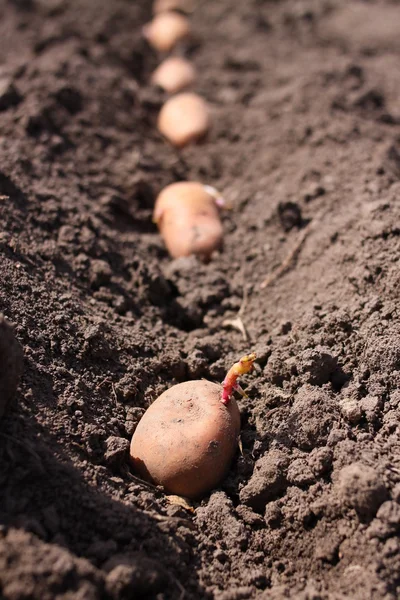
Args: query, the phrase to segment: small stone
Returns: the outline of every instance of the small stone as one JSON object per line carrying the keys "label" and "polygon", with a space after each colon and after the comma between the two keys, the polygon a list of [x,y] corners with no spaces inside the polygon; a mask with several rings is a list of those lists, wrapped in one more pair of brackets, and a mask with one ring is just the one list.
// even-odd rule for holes
{"label": "small stone", "polygon": [[381,399],[377,396],[367,396],[361,400],[361,406],[365,414],[368,421],[374,420],[377,416],[380,410],[381,406]]}
{"label": "small stone", "polygon": [[124,438],[114,436],[110,436],[105,442],[106,446],[106,450],[104,456],[105,462],[110,466],[117,466],[122,464],[128,451],[129,447],[129,441]]}
{"label": "small stone", "polygon": [[340,402],[341,413],[346,420],[350,423],[355,425],[359,422],[362,416],[362,409],[358,401],[351,399],[346,398]]}

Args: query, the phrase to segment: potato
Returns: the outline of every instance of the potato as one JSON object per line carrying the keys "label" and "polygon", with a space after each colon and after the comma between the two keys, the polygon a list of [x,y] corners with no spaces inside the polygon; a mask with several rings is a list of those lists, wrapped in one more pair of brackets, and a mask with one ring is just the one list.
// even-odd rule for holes
{"label": "potato", "polygon": [[130,449],[130,455],[134,470],[144,479],[164,487],[166,492],[194,499],[200,497],[218,485],[227,472],[237,447],[240,428],[240,414],[236,401],[232,398],[226,406],[221,400],[223,386],[203,380],[197,380],[176,385],[165,392],[150,406],[139,423],[133,436]]}
{"label": "potato", "polygon": [[194,83],[196,74],[195,70],[192,64],[184,58],[178,57],[171,57],[163,61],[155,71],[152,76],[152,82],[171,94],[176,93],[190,86]]}
{"label": "potato", "polygon": [[174,12],[162,12],[154,17],[152,21],[143,27],[143,34],[150,44],[157,50],[161,52],[169,52],[182,40],[189,36],[191,30],[189,20],[184,16]]}
{"label": "potato", "polygon": [[158,120],[158,128],[161,134],[165,136],[171,144],[180,148],[204,138],[211,125],[211,120],[208,107],[204,100],[197,94],[190,92],[186,92],[177,95],[171,98],[165,103],[160,112]]}
{"label": "potato", "polygon": [[196,182],[180,182],[167,186],[159,195],[155,204],[153,219],[157,224],[170,255],[175,258],[194,254],[207,261],[213,252],[221,246],[223,237],[223,231],[215,198],[210,192],[208,187]]}

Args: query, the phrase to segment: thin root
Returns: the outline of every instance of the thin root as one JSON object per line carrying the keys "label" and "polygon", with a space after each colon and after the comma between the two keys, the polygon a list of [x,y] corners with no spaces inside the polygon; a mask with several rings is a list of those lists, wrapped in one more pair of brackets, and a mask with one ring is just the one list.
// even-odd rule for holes
{"label": "thin root", "polygon": [[123,472],[130,480],[135,482],[145,487],[147,487],[155,491],[159,491],[159,490],[156,485],[152,484],[137,477],[132,474],[127,467],[122,469]]}
{"label": "thin root", "polygon": [[287,271],[297,256],[303,245],[311,230],[311,223],[309,223],[305,229],[301,233],[295,245],[278,268],[269,275],[265,279],[261,284],[259,288],[264,289],[269,286],[277,280],[282,275]]}

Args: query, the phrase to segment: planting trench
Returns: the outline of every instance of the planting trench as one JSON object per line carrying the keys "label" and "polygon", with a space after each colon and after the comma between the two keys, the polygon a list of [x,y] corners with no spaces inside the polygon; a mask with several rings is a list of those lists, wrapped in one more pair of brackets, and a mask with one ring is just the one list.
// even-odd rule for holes
{"label": "planting trench", "polygon": [[[174,152],[156,131],[157,114],[165,96],[147,83],[159,59],[141,37],[141,28],[151,17],[151,6],[144,0],[0,0],[0,310],[13,325],[25,357],[19,391],[0,422],[0,597],[7,599],[194,598],[396,599],[399,595],[400,549],[400,321],[399,317],[400,115],[400,4],[394,0],[202,1],[191,17],[196,36],[185,50],[199,71],[196,89],[210,103],[214,123],[205,143]],[[160,393],[177,382],[201,378],[221,381],[227,368],[246,351],[257,351],[259,367],[245,382],[248,398],[240,400],[243,454],[238,453],[223,485],[190,510],[169,502],[161,492],[132,477],[125,454],[139,416]],[[193,258],[171,260],[150,217],[157,193],[167,184],[180,180],[199,180],[220,190],[233,207],[224,214],[224,249],[207,266]],[[7,331],[0,342],[2,362],[20,351]],[[236,319],[239,311],[249,339],[225,321]],[[4,390],[13,376],[8,367],[0,371]]]}

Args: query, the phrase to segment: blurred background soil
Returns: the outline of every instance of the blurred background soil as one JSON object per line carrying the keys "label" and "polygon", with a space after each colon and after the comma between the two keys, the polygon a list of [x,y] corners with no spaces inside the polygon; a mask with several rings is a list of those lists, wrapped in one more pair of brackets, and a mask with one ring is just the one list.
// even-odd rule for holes
{"label": "blurred background soil", "polygon": [[[215,123],[204,144],[174,152],[157,133],[155,123],[164,95],[149,85],[149,76],[160,60],[142,39],[141,30],[152,14],[150,0],[0,0],[0,310],[12,325],[24,352],[24,370],[18,393],[0,422],[0,597],[9,600],[175,598],[337,600],[342,598],[391,600],[400,597],[400,316],[399,312],[400,192],[400,2],[375,0],[202,0],[191,17],[196,37],[182,51],[193,60],[200,74],[196,89],[209,101]],[[144,410],[161,392],[178,382],[202,377],[220,382],[230,364],[251,349],[259,354],[258,370],[246,379],[248,399],[241,399],[243,456],[238,451],[228,479],[191,511],[168,502],[162,492],[131,477],[127,459],[128,442]],[[164,185],[186,178],[218,187],[233,207],[224,214],[225,245],[208,266],[192,258],[171,261],[150,218],[155,198]],[[0,343],[2,361],[20,354],[8,328]],[[249,339],[224,322],[235,318],[239,310]],[[11,386],[12,365],[3,372],[0,390]],[[260,284],[283,264],[287,267],[263,289]]]}

